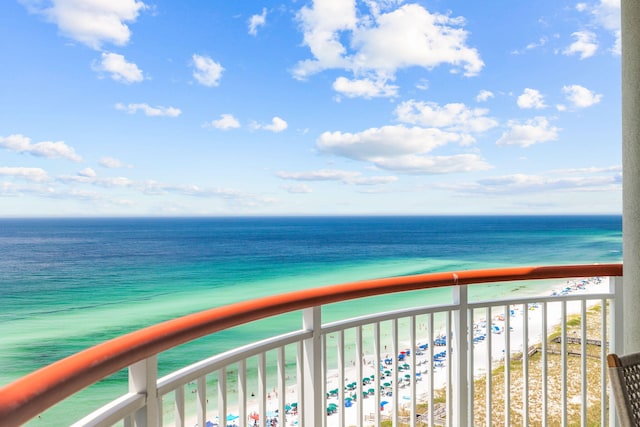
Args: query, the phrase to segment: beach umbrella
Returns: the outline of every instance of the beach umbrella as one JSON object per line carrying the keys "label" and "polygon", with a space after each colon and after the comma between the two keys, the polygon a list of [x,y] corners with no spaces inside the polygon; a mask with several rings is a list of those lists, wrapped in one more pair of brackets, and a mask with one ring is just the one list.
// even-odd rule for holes
{"label": "beach umbrella", "polygon": [[208,427],[213,427],[217,425],[212,422],[208,420],[207,419],[205,426]]}
{"label": "beach umbrella", "polygon": [[252,413],[249,417],[254,420],[259,420],[259,414],[257,413]]}
{"label": "beach umbrella", "polygon": [[384,387],[391,387],[391,383],[386,382],[386,383],[383,384]]}
{"label": "beach umbrella", "polygon": [[239,416],[238,415],[228,414],[227,417],[227,421],[233,421],[239,418]]}
{"label": "beach umbrella", "polygon": [[296,407],[298,406],[297,402],[293,402],[292,404],[291,402],[291,406],[295,408]]}
{"label": "beach umbrella", "polygon": [[373,394],[375,393],[375,389],[373,388],[369,388],[368,391],[369,394]]}

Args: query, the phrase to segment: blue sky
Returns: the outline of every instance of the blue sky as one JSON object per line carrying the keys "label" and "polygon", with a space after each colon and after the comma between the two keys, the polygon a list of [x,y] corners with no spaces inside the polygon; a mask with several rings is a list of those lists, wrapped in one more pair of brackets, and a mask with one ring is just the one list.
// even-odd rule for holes
{"label": "blue sky", "polygon": [[550,0],[515,2],[364,0],[266,1],[7,0],[0,7],[0,216],[113,216],[403,214],[504,214],[621,213],[620,48],[619,0],[577,2]]}

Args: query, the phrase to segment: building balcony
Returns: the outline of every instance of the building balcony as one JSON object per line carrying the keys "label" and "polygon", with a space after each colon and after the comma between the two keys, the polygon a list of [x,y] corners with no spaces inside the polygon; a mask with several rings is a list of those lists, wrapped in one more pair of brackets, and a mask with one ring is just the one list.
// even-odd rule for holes
{"label": "building balcony", "polygon": [[[615,409],[610,400],[606,370],[606,354],[618,351],[622,342],[622,264],[508,268],[440,273],[365,281],[312,289],[250,300],[189,315],[125,335],[81,352],[36,371],[0,389],[0,425],[20,426],[73,394],[124,369],[128,369],[128,387],[120,397],[89,414],[78,413],[76,426],[197,426],[228,425],[328,426],[539,425],[614,425]],[[287,314],[299,318],[286,333],[214,354],[197,354],[202,360],[161,376],[162,364],[172,349],[206,336],[213,338],[236,327]],[[367,305],[371,298],[389,298],[399,292],[413,292],[415,306],[340,319],[328,315],[336,303]],[[522,291],[504,293],[504,297],[488,299],[475,292],[481,285],[501,286],[522,281]],[[541,281],[557,283],[555,292],[530,293],[531,285]],[[446,301],[433,300],[433,289],[445,289]]]}

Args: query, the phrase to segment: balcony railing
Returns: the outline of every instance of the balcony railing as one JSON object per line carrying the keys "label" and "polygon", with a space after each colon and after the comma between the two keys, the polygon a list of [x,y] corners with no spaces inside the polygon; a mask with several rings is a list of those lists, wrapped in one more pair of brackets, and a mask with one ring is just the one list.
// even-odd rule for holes
{"label": "balcony railing", "polygon": [[[81,352],[39,370],[0,389],[0,425],[19,426],[74,393],[122,369],[129,368],[129,392],[76,422],[77,426],[135,425],[140,426],[272,425],[326,426],[435,425],[546,425],[551,418],[563,424],[613,424],[615,413],[609,402],[605,365],[606,353],[618,351],[622,339],[622,264],[508,268],[440,273],[365,281],[312,289],[246,301],[193,314],[125,335]],[[279,336],[217,354],[158,379],[158,355],[181,344],[240,325],[302,309],[302,326]],[[447,287],[451,290],[450,302],[378,313],[323,324],[321,309],[329,304],[387,294]],[[491,301],[469,299],[469,285],[545,279],[573,280],[553,295],[517,296]]]}

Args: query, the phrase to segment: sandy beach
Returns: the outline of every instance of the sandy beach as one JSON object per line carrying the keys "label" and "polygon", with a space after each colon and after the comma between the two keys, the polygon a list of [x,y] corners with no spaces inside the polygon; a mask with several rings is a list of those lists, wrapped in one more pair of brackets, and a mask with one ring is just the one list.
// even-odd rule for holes
{"label": "sandy beach", "polygon": [[[396,409],[395,405],[405,413],[409,414],[412,398],[412,387],[415,386],[414,396],[417,403],[427,402],[429,385],[432,381],[434,391],[446,387],[449,375],[456,375],[447,366],[449,359],[446,353],[447,348],[444,344],[444,330],[436,330],[432,350],[434,357],[430,364],[428,345],[419,342],[413,346],[408,342],[401,342],[401,350],[395,360],[388,354],[381,354],[380,368],[376,367],[374,355],[367,355],[363,358],[362,371],[363,384],[359,388],[357,383],[349,380],[357,378],[357,368],[352,365],[345,367],[343,385],[336,370],[327,371],[326,387],[327,393],[326,405],[328,410],[327,427],[346,426],[373,425],[377,416],[388,419]],[[472,361],[474,379],[486,374],[489,364],[494,368],[504,363],[507,340],[511,356],[522,353],[526,324],[528,347],[541,342],[561,321],[560,303],[548,303],[547,308],[547,330],[543,332],[542,305],[530,304],[526,310],[522,304],[510,306],[507,314],[502,306],[493,308],[487,317],[487,310],[477,310],[472,319],[474,342]],[[607,279],[590,278],[582,280],[569,281],[549,293],[564,294],[576,292],[587,293],[603,292],[608,284]],[[290,403],[298,400],[296,386],[292,385],[286,388],[287,413],[285,426],[294,426],[298,424],[298,415]],[[280,425],[277,411],[278,403],[277,394],[270,393],[267,402],[267,425]],[[245,425],[264,425],[259,422],[257,398],[252,398],[247,403],[248,418]],[[580,314],[581,305],[578,300],[567,303],[566,314]],[[228,420],[229,427],[243,425],[238,418]],[[380,375],[379,382],[379,400],[376,399],[376,375]],[[236,408],[229,407],[229,412],[237,414]],[[492,348],[488,353],[489,342]],[[416,380],[411,383],[412,375]]]}

